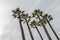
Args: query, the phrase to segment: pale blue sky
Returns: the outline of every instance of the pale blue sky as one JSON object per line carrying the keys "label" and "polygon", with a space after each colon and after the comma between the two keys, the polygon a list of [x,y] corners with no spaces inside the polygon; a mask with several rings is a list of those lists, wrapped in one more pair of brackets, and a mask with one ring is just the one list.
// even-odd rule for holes
{"label": "pale blue sky", "polygon": [[[40,10],[44,11],[44,13],[48,13],[52,15],[54,19],[51,21],[51,23],[54,28],[54,29],[58,35],[60,39],[60,17],[59,19],[60,15],[60,0],[0,0],[0,40],[22,40],[21,34],[18,22],[18,20],[13,18],[12,15],[12,9],[14,9],[18,7],[20,7],[20,9],[24,10],[29,13],[30,13],[35,9],[42,9]],[[29,40],[27,39],[31,40],[29,33],[27,30],[28,30],[26,24],[22,26],[24,26],[25,36],[26,34],[26,40]],[[39,40],[40,39],[38,34],[36,30],[35,29],[31,29],[34,36],[35,40]],[[40,31],[44,39],[44,40],[48,40],[46,35],[42,27],[39,27],[39,31]],[[57,40],[50,28],[49,29],[48,25],[46,25],[47,29],[49,32],[49,33],[51,36],[53,40]]]}

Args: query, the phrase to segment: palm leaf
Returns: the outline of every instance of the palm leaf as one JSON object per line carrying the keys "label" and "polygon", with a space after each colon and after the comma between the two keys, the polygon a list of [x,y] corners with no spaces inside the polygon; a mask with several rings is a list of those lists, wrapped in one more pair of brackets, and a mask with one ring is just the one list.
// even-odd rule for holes
{"label": "palm leaf", "polygon": [[52,20],[53,18],[52,17],[48,20]]}
{"label": "palm leaf", "polygon": [[25,11],[22,11],[23,14]]}
{"label": "palm leaf", "polygon": [[16,14],[12,14],[12,17],[13,15],[15,19],[17,16]]}
{"label": "palm leaf", "polygon": [[12,12],[16,14],[16,11],[12,10]]}

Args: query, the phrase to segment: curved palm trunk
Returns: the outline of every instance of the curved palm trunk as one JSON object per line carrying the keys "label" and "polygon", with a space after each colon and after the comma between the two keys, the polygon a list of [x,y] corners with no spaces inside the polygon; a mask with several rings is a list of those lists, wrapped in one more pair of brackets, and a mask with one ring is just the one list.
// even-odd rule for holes
{"label": "curved palm trunk", "polygon": [[43,38],[37,27],[35,26],[36,29],[38,33],[41,38],[41,40],[43,40]]}
{"label": "curved palm trunk", "polygon": [[58,36],[52,27],[49,21],[46,19],[48,23],[54,34],[58,40],[60,40]]}
{"label": "curved palm trunk", "polygon": [[[42,24],[42,25],[47,36],[49,40],[53,40],[52,39],[49,34],[44,24]],[[39,19],[40,20],[41,20],[39,16],[40,15],[37,15]]]}
{"label": "curved palm trunk", "polygon": [[23,27],[21,21],[20,15],[18,14],[19,16],[19,20],[21,32],[22,36],[22,40],[25,40],[25,37]]}
{"label": "curved palm trunk", "polygon": [[31,30],[28,23],[26,19],[25,20],[28,27],[29,32],[32,40],[34,40],[34,38],[32,34]]}

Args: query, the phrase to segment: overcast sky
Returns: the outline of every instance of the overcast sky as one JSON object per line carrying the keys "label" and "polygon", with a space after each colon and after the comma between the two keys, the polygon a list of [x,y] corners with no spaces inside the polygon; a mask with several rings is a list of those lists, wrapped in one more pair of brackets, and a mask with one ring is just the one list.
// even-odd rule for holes
{"label": "overcast sky", "polygon": [[[0,0],[0,40],[22,40],[21,33],[19,26],[18,20],[13,18],[12,13],[12,9],[16,9],[18,7],[22,10],[24,10],[30,14],[31,14],[31,12],[35,9],[40,9],[45,13],[51,14],[53,18],[53,21],[52,19],[51,24],[58,35],[60,39],[60,0]],[[31,40],[28,30],[27,26],[26,25],[26,24],[22,26],[24,26],[23,29],[24,27],[24,31],[26,39],[27,40]],[[31,29],[35,40],[40,40],[39,36],[36,30],[32,28]],[[39,27],[39,31],[40,31],[44,39],[44,40],[48,40],[48,39],[42,27]],[[47,24],[46,27],[49,32],[49,33],[51,36],[53,40],[57,40],[50,28],[49,28]]]}

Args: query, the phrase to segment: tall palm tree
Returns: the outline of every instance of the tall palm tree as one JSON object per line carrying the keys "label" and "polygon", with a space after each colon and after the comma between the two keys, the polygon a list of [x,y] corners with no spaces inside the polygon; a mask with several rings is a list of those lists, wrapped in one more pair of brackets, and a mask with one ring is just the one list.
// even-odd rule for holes
{"label": "tall palm tree", "polygon": [[21,21],[21,17],[20,16],[23,11],[19,10],[19,8],[15,9],[17,10],[12,10],[14,18],[18,18],[19,20],[20,27],[21,29],[22,39],[25,40],[25,37],[23,27]]}
{"label": "tall palm tree", "polygon": [[60,40],[58,36],[50,23],[51,20],[53,19],[51,15],[45,14],[43,16],[41,15],[47,22],[52,30],[57,39]]}
{"label": "tall palm tree", "polygon": [[[35,10],[33,14],[32,12],[33,17],[35,17],[39,19],[41,22],[41,18],[40,17],[43,13],[40,14],[40,10],[38,9],[39,10]],[[41,23],[47,36],[49,40],[52,40],[45,26],[43,22]]]}
{"label": "tall palm tree", "polygon": [[22,21],[23,19],[25,24],[25,21],[28,27],[29,32],[32,40],[34,40],[34,38],[32,34],[31,30],[28,23],[29,23],[30,19],[30,15],[29,17],[28,14],[21,13],[23,14],[21,15]]}
{"label": "tall palm tree", "polygon": [[30,27],[36,28],[37,31],[41,39],[42,40],[43,40],[43,38],[37,27],[37,26],[41,26],[38,24],[39,23],[35,21],[35,20],[33,21],[32,21],[30,25],[32,26]]}
{"label": "tall palm tree", "polygon": [[50,27],[57,39],[60,40],[58,36],[52,26],[50,22],[53,18],[52,17],[52,16],[47,14],[41,15],[44,13],[38,9],[38,14],[39,12],[40,16],[46,20]]}

